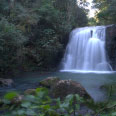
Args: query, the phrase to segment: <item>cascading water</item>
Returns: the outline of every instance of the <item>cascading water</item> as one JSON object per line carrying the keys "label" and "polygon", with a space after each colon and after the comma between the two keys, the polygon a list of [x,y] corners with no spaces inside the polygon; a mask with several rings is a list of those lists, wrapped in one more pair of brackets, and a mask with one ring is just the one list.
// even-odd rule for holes
{"label": "cascading water", "polygon": [[73,31],[72,32],[70,35],[70,40],[68,46],[67,46],[65,54],[63,60],[63,69],[61,69],[65,71],[68,70],[72,70],[89,71],[107,71],[111,70],[111,66],[108,63],[106,58],[105,47],[105,26],[98,26],[94,27],[90,27],[78,28]]}

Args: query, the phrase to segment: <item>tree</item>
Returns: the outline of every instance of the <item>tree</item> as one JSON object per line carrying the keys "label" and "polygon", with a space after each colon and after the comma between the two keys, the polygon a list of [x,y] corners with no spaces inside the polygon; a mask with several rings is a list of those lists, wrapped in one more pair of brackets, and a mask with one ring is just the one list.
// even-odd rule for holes
{"label": "tree", "polygon": [[96,16],[97,19],[99,24],[112,24],[116,22],[116,0],[93,0],[94,6],[94,8],[97,8],[99,10]]}
{"label": "tree", "polygon": [[[20,65],[20,69],[28,71],[37,70],[49,70],[56,67],[61,59],[61,53],[63,53],[64,49],[63,40],[65,36],[69,34],[71,30],[77,27],[81,27],[87,25],[87,21],[88,22],[85,10],[83,7],[78,5],[76,0],[0,0],[0,23],[2,27],[2,23],[7,25],[3,25],[6,31],[8,28],[8,32],[1,30],[0,32],[2,41],[5,41],[6,45],[4,46],[0,45],[1,49],[2,48],[7,50],[3,52],[1,52],[2,60],[5,65],[0,65],[1,69],[5,69],[1,71],[7,73],[10,68],[10,72],[18,70]],[[19,56],[21,60],[17,60]],[[20,39],[22,42],[21,44],[19,41]],[[24,43],[23,39],[26,39]],[[15,62],[13,66],[12,62]],[[12,59],[11,61],[8,59]],[[8,41],[11,40],[10,42]],[[8,51],[10,50],[11,52]],[[7,55],[8,57],[5,56]]]}

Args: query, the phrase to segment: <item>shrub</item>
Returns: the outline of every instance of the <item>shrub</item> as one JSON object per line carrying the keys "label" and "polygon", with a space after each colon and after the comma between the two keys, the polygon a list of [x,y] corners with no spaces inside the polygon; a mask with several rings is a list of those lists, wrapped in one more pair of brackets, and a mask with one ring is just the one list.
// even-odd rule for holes
{"label": "shrub", "polygon": [[1,73],[7,74],[5,73],[16,71],[18,68],[19,64],[19,60],[22,60],[19,57],[19,53],[21,48],[22,48],[23,45],[26,40],[26,39],[23,35],[21,31],[16,28],[16,26],[8,22],[7,19],[3,18],[0,21],[0,73],[3,74]]}

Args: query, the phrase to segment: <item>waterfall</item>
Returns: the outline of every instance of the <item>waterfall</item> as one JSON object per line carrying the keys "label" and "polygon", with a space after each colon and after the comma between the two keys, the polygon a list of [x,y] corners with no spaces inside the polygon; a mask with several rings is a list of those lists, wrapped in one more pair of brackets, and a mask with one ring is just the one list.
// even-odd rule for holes
{"label": "waterfall", "polygon": [[106,57],[105,46],[105,34],[106,30],[105,26],[98,26],[94,27],[90,27],[78,28],[72,31],[70,35],[70,40],[67,46],[62,63],[63,65],[63,69],[61,70],[72,70],[89,71],[110,71],[111,69],[111,67],[107,61]]}

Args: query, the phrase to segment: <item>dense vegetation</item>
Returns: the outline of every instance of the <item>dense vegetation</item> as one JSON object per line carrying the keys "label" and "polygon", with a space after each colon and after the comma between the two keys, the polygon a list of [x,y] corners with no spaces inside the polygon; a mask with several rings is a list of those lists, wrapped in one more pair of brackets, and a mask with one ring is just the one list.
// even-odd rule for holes
{"label": "dense vegetation", "polygon": [[[18,96],[20,96],[19,93],[15,92],[11,92],[6,94],[2,100],[0,102],[1,106],[0,111],[2,111],[2,116],[78,116],[76,115],[81,116],[116,116],[116,102],[112,102],[110,101],[103,103],[95,103],[90,99],[85,99],[81,97],[77,94],[71,94],[67,96],[62,100],[59,98],[51,98],[49,94],[49,90],[45,88],[37,88],[35,91],[35,93],[29,94],[25,94],[23,97],[23,99],[19,99]],[[88,109],[88,113],[87,111],[85,115],[85,113],[79,112],[82,107],[83,106]]]}
{"label": "dense vegetation", "polygon": [[86,6],[85,2],[81,1],[77,6],[76,0],[0,0],[0,58],[0,74],[3,75],[10,73],[11,74],[17,73],[17,71],[44,70],[50,70],[58,65],[62,55],[65,45],[65,41],[68,41],[68,35],[69,33],[73,28],[87,25],[87,20],[86,11],[82,6],[82,4]]}
{"label": "dense vegetation", "polygon": [[98,24],[96,25],[102,25],[115,24],[116,22],[116,0],[93,0],[93,8],[97,9],[96,16],[95,17],[90,19],[91,24],[90,22],[90,24],[94,25]]}
{"label": "dense vegetation", "polygon": [[[20,71],[36,71],[34,70],[43,71],[48,71],[55,70],[61,60],[68,38],[69,34],[71,30],[77,27],[82,27],[88,25],[87,10],[85,9],[87,5],[86,0],[26,0],[0,0],[0,76],[4,76],[10,74],[14,74]],[[23,99],[18,99],[21,97],[20,93],[14,92],[7,93],[4,98],[0,99],[0,113],[4,116],[76,116],[79,112],[81,106],[83,105],[92,110],[91,114],[88,112],[86,116],[116,116],[116,102],[112,101],[112,97],[105,103],[96,104],[91,100],[85,99],[80,97],[76,94],[72,95],[73,94],[69,95],[62,100],[59,98],[55,98],[51,97],[48,89],[44,88],[37,88],[34,94],[27,94],[23,93]],[[94,25],[111,24],[115,23],[116,19],[116,0],[93,0],[94,6],[92,6],[100,11],[97,12],[95,17],[89,20],[89,25]],[[109,93],[111,93],[109,87],[105,87],[109,90]],[[111,90],[114,91],[115,87]]]}

